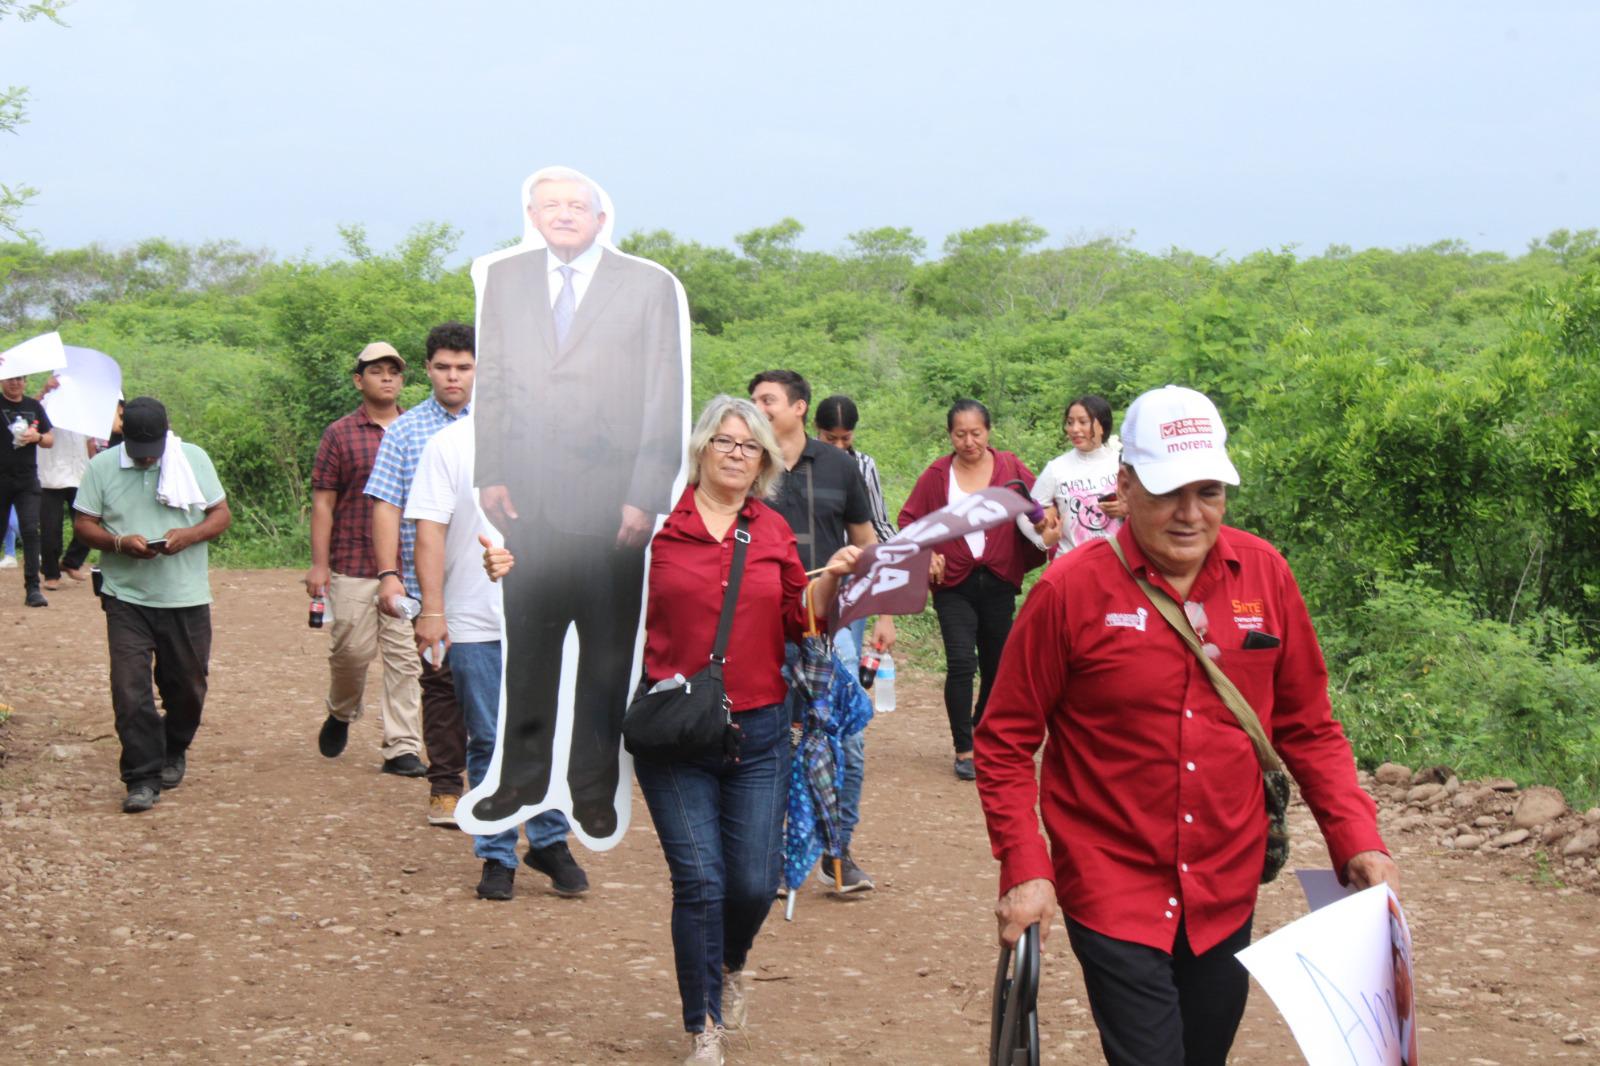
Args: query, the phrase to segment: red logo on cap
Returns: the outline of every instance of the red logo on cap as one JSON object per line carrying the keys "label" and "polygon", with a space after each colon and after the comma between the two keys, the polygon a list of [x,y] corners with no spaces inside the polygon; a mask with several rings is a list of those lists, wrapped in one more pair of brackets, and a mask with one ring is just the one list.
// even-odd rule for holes
{"label": "red logo on cap", "polygon": [[1183,436],[1200,435],[1207,435],[1213,431],[1208,417],[1191,417],[1164,423],[1160,426],[1160,435],[1161,439]]}

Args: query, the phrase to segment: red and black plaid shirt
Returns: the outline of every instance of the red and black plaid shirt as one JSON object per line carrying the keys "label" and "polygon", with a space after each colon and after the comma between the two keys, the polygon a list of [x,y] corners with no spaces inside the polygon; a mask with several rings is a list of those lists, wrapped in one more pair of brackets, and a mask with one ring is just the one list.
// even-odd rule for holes
{"label": "red and black plaid shirt", "polygon": [[370,419],[363,406],[330,424],[323,434],[313,467],[312,489],[337,492],[328,563],[332,571],[347,576],[369,578],[376,577],[377,571],[371,536],[371,500],[363,492],[384,435],[384,428]]}

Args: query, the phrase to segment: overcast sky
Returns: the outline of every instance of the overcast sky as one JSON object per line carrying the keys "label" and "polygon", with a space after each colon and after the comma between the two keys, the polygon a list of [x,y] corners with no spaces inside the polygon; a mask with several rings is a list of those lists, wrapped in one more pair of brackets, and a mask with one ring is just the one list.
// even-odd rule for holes
{"label": "overcast sky", "polygon": [[939,0],[782,3],[456,0],[75,0],[63,26],[0,22],[0,83],[30,87],[29,123],[0,143],[0,181],[42,190],[22,219],[53,249],[158,236],[190,242],[229,237],[287,255],[337,253],[340,223],[362,223],[382,248],[422,221],[444,221],[462,230],[459,260],[520,235],[518,184],[538,166],[565,162],[596,177],[617,203],[617,234],[660,227],[701,243],[731,245],[733,234],[792,215],[806,225],[805,246],[834,250],[856,229],[909,225],[935,250],[951,231],[1027,215],[1048,229],[1052,240],[1133,231],[1135,246],[1237,256],[1294,243],[1311,255],[1331,244],[1402,246],[1458,237],[1476,248],[1517,252],[1552,229],[1600,226],[1599,3],[1574,2],[1350,2],[1320,6],[1274,3],[946,3]]}

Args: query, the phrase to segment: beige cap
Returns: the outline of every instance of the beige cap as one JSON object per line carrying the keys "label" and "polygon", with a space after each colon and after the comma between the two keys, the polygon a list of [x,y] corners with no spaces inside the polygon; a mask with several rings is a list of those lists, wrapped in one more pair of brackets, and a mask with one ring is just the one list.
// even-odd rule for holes
{"label": "beige cap", "polygon": [[359,373],[369,364],[384,359],[391,359],[396,362],[403,372],[406,368],[406,362],[393,346],[383,341],[374,341],[363,348],[356,361],[355,372]]}

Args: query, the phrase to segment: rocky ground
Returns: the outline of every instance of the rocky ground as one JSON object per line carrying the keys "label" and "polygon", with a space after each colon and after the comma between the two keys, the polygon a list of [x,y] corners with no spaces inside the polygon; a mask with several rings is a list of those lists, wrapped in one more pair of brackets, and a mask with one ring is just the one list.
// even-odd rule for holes
{"label": "rocky ground", "polygon": [[[595,887],[585,900],[556,899],[525,869],[510,904],[475,900],[477,866],[464,836],[424,825],[425,784],[378,775],[377,725],[360,722],[345,757],[331,762],[316,754],[326,635],[305,629],[305,598],[289,572],[218,572],[211,699],[186,782],[146,815],[123,816],[107,693],[102,615],[85,587],[64,588],[46,610],[23,610],[16,572],[0,573],[0,700],[16,710],[0,739],[0,1062],[36,1063],[91,1058],[185,1062],[676,1063],[683,1052],[672,969],[667,875],[641,802],[623,845],[601,856],[579,852]],[[755,1064],[972,1063],[986,1061],[995,875],[972,786],[953,780],[936,680],[914,671],[902,677],[901,709],[872,725],[864,819],[855,848],[879,890],[844,901],[806,885],[793,924],[776,909],[753,954],[753,1027],[733,1044],[730,1062]],[[1600,812],[1570,812],[1557,795],[1504,782],[1457,783],[1446,770],[1385,766],[1366,782],[1381,803],[1382,827],[1405,873],[1402,893],[1415,936],[1422,1060],[1475,1065],[1594,1057],[1600,1037],[1600,896],[1594,892]],[[1075,964],[1058,937],[1046,952],[1041,1012],[1047,1063],[1101,1061]],[[1300,1061],[1291,1037],[1265,995],[1254,993],[1232,1061],[1259,1064]],[[1292,877],[1262,889],[1258,937],[1305,913]],[[1308,812],[1293,810],[1296,865],[1328,862]]]}

